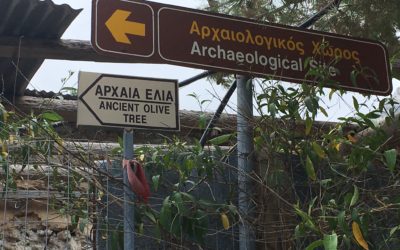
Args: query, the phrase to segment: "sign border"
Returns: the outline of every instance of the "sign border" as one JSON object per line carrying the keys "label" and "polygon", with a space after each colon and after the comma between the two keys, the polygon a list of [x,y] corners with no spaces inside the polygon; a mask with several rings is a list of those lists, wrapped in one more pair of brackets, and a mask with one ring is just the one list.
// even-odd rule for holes
{"label": "sign border", "polygon": [[109,56],[130,58],[135,57],[138,59],[142,58],[142,63],[168,64],[202,69],[207,70],[224,71],[230,74],[242,74],[251,75],[264,78],[268,80],[281,81],[302,84],[308,84],[315,87],[318,83],[311,79],[307,79],[306,75],[297,77],[281,75],[279,71],[273,72],[266,72],[262,70],[253,71],[251,68],[238,68],[218,63],[215,65],[210,65],[202,61],[198,62],[185,58],[176,60],[171,58],[167,58],[161,51],[162,43],[160,28],[162,25],[160,18],[163,11],[169,10],[175,12],[187,13],[207,18],[211,17],[222,21],[227,20],[230,22],[238,22],[255,25],[257,27],[267,27],[317,36],[322,37],[328,37],[350,41],[366,45],[367,44],[377,48],[378,53],[383,53],[381,59],[385,61],[380,64],[385,68],[381,72],[385,74],[381,79],[378,90],[374,87],[370,87],[366,84],[361,83],[355,86],[346,79],[344,84],[339,81],[332,84],[324,84],[323,87],[370,95],[378,95],[385,96],[390,95],[393,89],[391,66],[389,62],[389,54],[386,47],[382,42],[366,38],[362,38],[316,30],[310,30],[298,27],[249,19],[247,18],[217,13],[212,13],[202,10],[198,10],[174,5],[142,0],[114,0],[124,4],[130,4],[144,5],[151,10],[153,31],[152,48],[152,53],[147,55],[139,55],[118,48],[104,49],[98,46],[98,33],[103,31],[98,23],[99,10],[98,6],[101,1],[107,2],[107,0],[92,0],[92,36],[91,41],[96,52]]}
{"label": "sign border", "polygon": [[[100,124],[102,126],[114,127],[121,128],[146,129],[156,130],[173,131],[180,131],[179,105],[179,94],[178,96],[179,91],[178,80],[168,79],[156,78],[144,77],[132,76],[128,76],[109,74],[103,74],[99,73],[99,75],[93,83],[92,83],[80,94],[78,98],[85,106],[96,119]],[[127,79],[146,80],[155,81],[169,82],[175,84],[175,98],[176,96],[175,106],[176,112],[175,117],[176,123],[176,127],[165,127],[143,126],[139,125],[125,126],[120,124],[114,123],[106,123],[102,121],[90,106],[84,99],[84,96],[104,77],[118,78]],[[81,124],[84,126],[97,126],[95,125],[87,125]]]}
{"label": "sign border", "polygon": [[92,20],[92,28],[94,28],[94,41],[93,41],[95,45],[94,48],[99,50],[103,52],[116,54],[121,55],[148,58],[152,57],[155,53],[155,40],[156,42],[155,35],[155,15],[154,10],[151,5],[144,3],[134,1],[130,0],[121,0],[119,1],[130,3],[141,5],[143,5],[147,7],[151,10],[152,14],[152,32],[153,36],[152,47],[152,51],[150,54],[146,55],[129,53],[121,52],[113,50],[108,50],[101,47],[98,43],[98,8],[98,3],[103,0],[95,0],[95,6],[91,6],[95,9],[91,11],[95,13],[94,19],[93,17]]}

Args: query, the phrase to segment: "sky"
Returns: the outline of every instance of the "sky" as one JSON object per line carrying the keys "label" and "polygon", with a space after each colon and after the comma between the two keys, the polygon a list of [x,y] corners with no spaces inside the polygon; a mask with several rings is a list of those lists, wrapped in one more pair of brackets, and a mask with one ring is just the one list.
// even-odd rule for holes
{"label": "sky", "polygon": [[[29,88],[34,89],[57,92],[61,89],[62,85],[61,79],[67,77],[69,71],[76,72],[65,85],[76,87],[78,81],[77,76],[79,71],[84,71],[113,74],[160,78],[169,79],[175,79],[182,81],[192,77],[204,71],[202,70],[168,65],[146,64],[127,64],[105,63],[83,62],[55,60],[46,60],[42,66],[31,81]],[[181,88],[179,92],[180,98],[180,110],[200,110],[202,109],[210,111],[215,110],[218,106],[220,98],[222,98],[226,90],[219,86],[213,85],[206,80],[200,80],[188,86]],[[66,31],[62,37],[64,39],[90,40],[91,32],[91,0],[52,0],[57,4],[67,3],[72,7],[76,9],[82,8],[82,11]],[[192,8],[198,8],[205,4],[203,0],[156,0],[156,2],[175,5]],[[197,94],[200,100],[211,100],[204,103],[201,108],[196,99],[188,95],[193,93]],[[234,112],[232,107],[229,112]]]}
{"label": "sky", "polygon": [[[182,81],[203,72],[203,70],[168,65],[146,64],[126,64],[85,62],[54,60],[46,60],[31,81],[29,88],[33,89],[58,92],[63,86],[62,79],[68,76],[70,70],[76,73],[65,83],[65,86],[77,87],[79,71],[84,71],[122,75],[175,79]],[[180,110],[191,110],[214,111],[218,106],[220,101],[223,97],[227,90],[221,87],[211,83],[204,79],[187,86],[180,89],[179,93],[180,97]],[[91,31],[91,0],[52,0],[57,4],[67,4],[76,9],[83,9],[61,38],[63,39],[73,39],[90,41]],[[338,118],[336,117],[351,115],[352,111],[350,107],[353,94],[359,99],[363,99],[363,97],[355,93],[349,93],[342,99],[324,100],[331,111],[328,118],[321,116],[320,119],[334,121]],[[197,8],[205,6],[206,0],[152,0],[156,2],[192,8]],[[236,109],[236,95],[234,95],[226,111],[230,113],[234,113]],[[199,100],[209,100],[202,105],[194,98],[188,94],[197,94]],[[400,81],[394,80],[393,85],[394,92],[400,85]]]}

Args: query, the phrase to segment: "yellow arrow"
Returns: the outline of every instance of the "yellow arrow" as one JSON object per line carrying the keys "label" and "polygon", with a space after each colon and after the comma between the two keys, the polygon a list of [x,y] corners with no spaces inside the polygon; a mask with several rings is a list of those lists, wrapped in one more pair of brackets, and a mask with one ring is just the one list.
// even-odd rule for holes
{"label": "yellow arrow", "polygon": [[116,41],[120,43],[132,44],[127,35],[135,35],[145,37],[146,33],[146,27],[144,23],[142,23],[127,21],[127,19],[133,12],[117,9],[107,21],[105,24],[109,30]]}

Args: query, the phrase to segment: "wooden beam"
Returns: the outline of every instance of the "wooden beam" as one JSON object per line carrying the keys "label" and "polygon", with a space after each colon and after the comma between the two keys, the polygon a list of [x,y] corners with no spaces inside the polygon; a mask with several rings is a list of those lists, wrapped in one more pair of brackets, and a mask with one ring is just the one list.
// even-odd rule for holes
{"label": "wooden beam", "polygon": [[[76,100],[65,100],[54,98],[41,98],[29,96],[23,96],[16,99],[16,104],[17,109],[29,115],[32,110],[35,113],[39,113],[48,110],[52,110],[56,112],[62,116],[66,122],[76,122],[77,102]],[[12,109],[12,107],[9,108]]]}
{"label": "wooden beam", "polygon": [[121,57],[114,57],[99,55],[94,49],[89,41],[75,40],[58,40],[35,39],[7,37],[0,37],[0,57],[8,58],[17,57],[18,53],[23,58],[30,58],[53,59],[63,60],[80,61],[110,62],[113,63],[143,63],[147,61],[144,58],[130,57],[125,58]]}
{"label": "wooden beam", "polygon": [[[17,97],[15,105],[16,110],[26,114],[33,112],[38,114],[46,110],[51,110],[56,112],[64,118],[65,123],[61,126],[57,127],[57,131],[64,136],[77,139],[84,139],[108,141],[116,141],[119,136],[122,136],[122,130],[117,128],[96,128],[85,126],[76,127],[77,113],[77,100],[65,100],[27,96]],[[206,120],[211,119],[212,113],[204,113],[193,111],[188,111],[184,110],[180,112],[181,128],[181,132],[169,132],[159,131],[139,130],[135,131],[135,143],[162,143],[166,137],[171,138],[175,136],[189,141],[198,140],[201,136],[203,132],[200,125],[200,115],[204,115]],[[229,114],[222,114],[221,118],[217,125],[223,131],[220,133],[233,133],[236,128],[236,116]],[[220,132],[215,131],[214,136]],[[13,107],[6,107],[9,109],[13,109]]]}
{"label": "wooden beam", "polygon": [[[77,111],[77,100],[65,100],[27,96],[23,96],[16,99],[15,105],[17,110],[28,114],[32,112],[38,114],[46,110],[52,110],[64,117],[65,123],[56,129],[63,137],[77,139],[88,139],[94,141],[111,141],[115,142],[122,134],[122,130],[117,128],[96,128],[85,126],[76,127]],[[190,143],[199,140],[204,130],[202,129],[200,115],[208,122],[214,113],[206,113],[195,111],[180,110],[181,132],[169,132],[161,131],[139,130],[135,131],[135,143],[141,143],[146,144],[151,143],[156,144],[163,143],[166,138],[170,138],[177,137],[186,140]],[[212,137],[222,134],[234,133],[236,130],[236,115],[230,114],[222,114],[216,126],[220,131],[215,130],[211,135]],[[327,132],[337,123],[327,122],[315,122],[312,130],[316,133],[323,131]],[[304,122],[300,122],[295,126],[299,137],[304,137],[305,126]],[[259,118],[255,118],[255,122],[258,122],[261,127],[268,122]],[[347,130],[356,130],[355,126],[348,126]],[[12,107],[7,108],[12,110]]]}
{"label": "wooden beam", "polygon": [[[28,96],[23,96],[16,99],[16,107],[22,111],[29,114],[31,111],[38,112],[48,110],[52,110],[58,113],[64,117],[65,121],[70,122],[76,122],[77,116],[77,107],[78,105],[76,100],[65,100],[54,98],[44,98]],[[193,111],[180,111],[181,122],[183,127],[193,129],[199,127],[199,119],[201,112]],[[221,120],[216,126],[227,129],[235,129],[236,125],[236,115],[222,114]],[[204,113],[204,114],[208,120],[211,117],[212,113]]]}

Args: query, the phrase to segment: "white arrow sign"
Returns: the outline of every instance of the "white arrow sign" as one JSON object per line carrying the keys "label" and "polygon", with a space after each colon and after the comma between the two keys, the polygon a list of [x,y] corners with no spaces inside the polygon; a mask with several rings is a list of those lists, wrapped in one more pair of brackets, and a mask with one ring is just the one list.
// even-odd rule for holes
{"label": "white arrow sign", "polygon": [[83,72],[79,73],[78,101],[78,114],[77,125],[85,125],[115,127],[145,129],[174,130],[179,130],[179,122],[178,89],[176,80],[172,80],[113,75]]}

